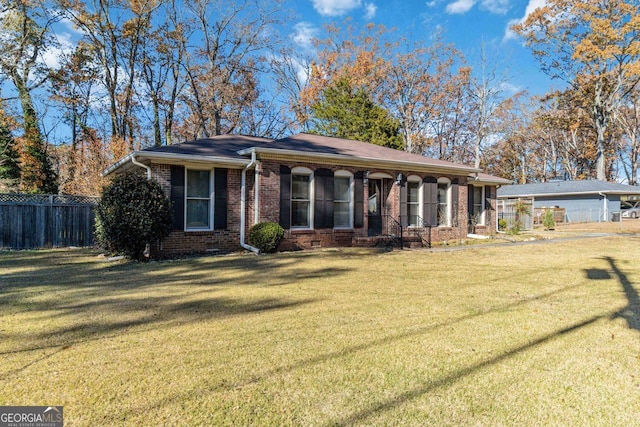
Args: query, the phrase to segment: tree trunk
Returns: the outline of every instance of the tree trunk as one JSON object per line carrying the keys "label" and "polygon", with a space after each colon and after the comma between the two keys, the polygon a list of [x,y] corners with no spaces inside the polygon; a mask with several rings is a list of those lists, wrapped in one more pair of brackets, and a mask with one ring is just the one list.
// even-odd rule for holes
{"label": "tree trunk", "polygon": [[594,105],[594,121],[597,135],[596,146],[596,176],[597,180],[606,181],[605,155],[607,142],[606,139],[606,134],[608,118],[604,107],[602,104],[602,98],[597,87],[600,85],[596,85],[596,97]]}

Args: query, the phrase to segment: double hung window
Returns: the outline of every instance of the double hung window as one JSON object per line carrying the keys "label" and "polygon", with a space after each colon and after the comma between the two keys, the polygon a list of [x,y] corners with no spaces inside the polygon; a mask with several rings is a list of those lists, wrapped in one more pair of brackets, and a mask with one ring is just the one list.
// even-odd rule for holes
{"label": "double hung window", "polygon": [[471,212],[471,218],[473,222],[477,225],[484,225],[484,206],[483,202],[484,198],[484,186],[473,186],[469,188],[472,192],[472,206],[470,206]]}
{"label": "double hung window", "polygon": [[353,226],[352,220],[353,216],[352,189],[352,178],[351,174],[338,172],[334,176],[334,189],[333,212],[333,220],[335,228],[352,228]]}
{"label": "double hung window", "polygon": [[291,226],[297,228],[310,228],[312,223],[312,197],[311,190],[312,176],[311,171],[302,170],[293,170],[291,178]]}
{"label": "double hung window", "polygon": [[186,230],[210,230],[212,227],[212,175],[210,170],[202,170],[186,169]]}

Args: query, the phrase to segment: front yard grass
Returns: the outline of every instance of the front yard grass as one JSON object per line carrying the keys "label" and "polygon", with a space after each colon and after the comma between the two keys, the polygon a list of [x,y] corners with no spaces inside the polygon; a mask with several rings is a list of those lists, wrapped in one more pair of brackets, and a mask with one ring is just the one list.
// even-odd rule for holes
{"label": "front yard grass", "polygon": [[630,425],[640,420],[640,236],[636,234],[524,245],[477,246],[461,251],[426,251],[324,250],[263,256],[233,255],[136,264],[106,262],[98,252],[83,250],[0,252],[0,405],[63,405],[66,425],[319,425]]}

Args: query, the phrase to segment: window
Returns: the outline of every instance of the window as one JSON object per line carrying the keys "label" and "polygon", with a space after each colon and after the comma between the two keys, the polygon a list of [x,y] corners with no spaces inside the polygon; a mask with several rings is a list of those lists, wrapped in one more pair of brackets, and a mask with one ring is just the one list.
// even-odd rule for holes
{"label": "window", "polygon": [[437,203],[438,207],[437,218],[437,226],[450,226],[450,181],[445,178],[439,178],[437,185]]}
{"label": "window", "polygon": [[310,228],[312,221],[311,213],[312,209],[311,203],[312,197],[311,192],[312,172],[304,168],[296,168],[292,171],[291,182],[291,226],[299,228]]}
{"label": "window", "polygon": [[352,189],[352,176],[349,172],[343,171],[339,171],[334,174],[333,221],[335,228],[352,228],[353,226],[352,220],[353,216]]}
{"label": "window", "polygon": [[422,226],[421,222],[420,209],[420,190],[421,182],[420,178],[416,177],[416,180],[411,179],[414,178],[410,176],[406,184],[407,188],[407,212],[408,220],[407,224],[411,227],[417,227]]}
{"label": "window", "polygon": [[212,198],[211,171],[205,170],[196,170],[186,169],[186,229],[191,230],[207,230],[211,229]]}
{"label": "window", "polygon": [[469,188],[472,192],[472,206],[470,206],[471,213],[471,220],[473,224],[478,225],[484,225],[484,206],[483,202],[484,198],[484,187],[480,186],[473,186]]}

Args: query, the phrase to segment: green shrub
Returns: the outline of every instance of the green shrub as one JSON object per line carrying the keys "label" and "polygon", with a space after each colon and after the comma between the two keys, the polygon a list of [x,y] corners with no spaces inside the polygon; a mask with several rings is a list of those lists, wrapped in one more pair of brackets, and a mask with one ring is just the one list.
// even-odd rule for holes
{"label": "green shrub", "polygon": [[555,228],[555,223],[553,210],[547,209],[544,214],[542,220],[543,225],[546,231],[547,230],[551,230]]}
{"label": "green shrub", "polygon": [[249,231],[249,241],[251,245],[257,248],[264,253],[270,253],[275,252],[277,248],[284,236],[284,229],[279,224],[272,222],[263,222],[253,225]]}
{"label": "green shrub", "polygon": [[506,219],[502,218],[498,220],[498,226],[500,231],[502,231],[506,230],[508,224]]}
{"label": "green shrub", "polygon": [[148,244],[160,241],[169,235],[172,225],[171,204],[157,181],[149,180],[142,176],[133,174],[117,175],[103,190],[100,202],[96,209],[96,238],[101,247],[114,253],[120,254],[135,260],[142,260]]}

